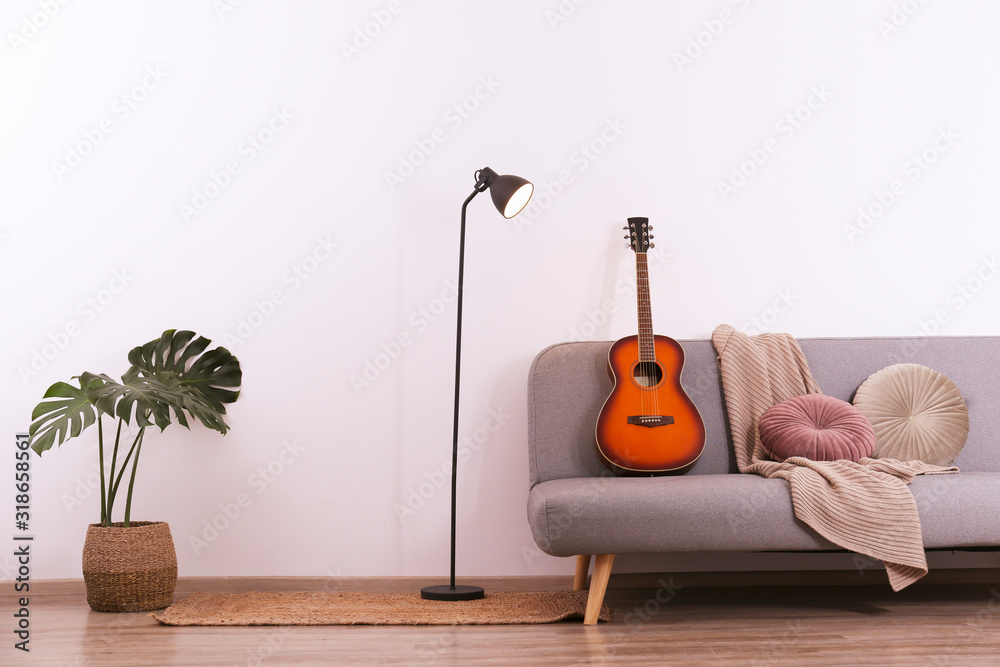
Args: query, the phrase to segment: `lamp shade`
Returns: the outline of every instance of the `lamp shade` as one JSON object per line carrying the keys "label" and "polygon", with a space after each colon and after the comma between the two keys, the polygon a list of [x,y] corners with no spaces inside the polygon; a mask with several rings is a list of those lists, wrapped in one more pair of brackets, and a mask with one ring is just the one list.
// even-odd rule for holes
{"label": "lamp shade", "polygon": [[503,175],[497,177],[490,186],[491,197],[498,211],[506,218],[511,218],[518,214],[527,204],[533,192],[533,185],[528,181],[515,175]]}
{"label": "lamp shade", "polygon": [[495,206],[500,213],[506,218],[511,218],[517,215],[527,204],[533,192],[533,185],[528,181],[517,176],[509,175],[499,175],[488,166],[476,172],[477,182],[477,192],[488,188]]}

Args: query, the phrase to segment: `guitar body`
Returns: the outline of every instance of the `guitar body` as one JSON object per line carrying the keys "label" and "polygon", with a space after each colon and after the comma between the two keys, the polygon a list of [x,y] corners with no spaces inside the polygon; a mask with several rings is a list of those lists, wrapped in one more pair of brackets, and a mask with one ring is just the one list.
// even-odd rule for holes
{"label": "guitar body", "polygon": [[614,381],[614,387],[601,410],[595,431],[597,452],[602,463],[611,471],[623,475],[653,475],[680,472],[699,458],[705,443],[705,427],[699,412],[681,386],[680,379],[684,363],[684,351],[676,341],[666,336],[654,335],[655,361],[640,361],[639,336],[632,335],[614,342],[609,352],[609,373]]}

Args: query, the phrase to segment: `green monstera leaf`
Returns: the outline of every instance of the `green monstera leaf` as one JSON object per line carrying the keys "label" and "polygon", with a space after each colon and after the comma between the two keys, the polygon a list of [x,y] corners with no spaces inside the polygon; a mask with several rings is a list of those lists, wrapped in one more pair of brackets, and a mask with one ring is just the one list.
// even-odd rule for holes
{"label": "green monstera leaf", "polygon": [[85,382],[79,377],[73,377],[82,385],[78,388],[67,382],[58,382],[50,386],[43,396],[44,400],[37,405],[32,412],[32,422],[29,428],[32,449],[40,455],[55,445],[60,445],[68,439],[79,435],[87,428],[96,422],[98,415],[97,407],[89,400],[84,389]]}
{"label": "green monstera leaf", "polygon": [[225,434],[229,428],[223,417],[226,413],[225,404],[236,402],[243,375],[237,358],[224,347],[207,350],[211,341],[190,331],[166,330],[160,338],[133,349],[128,356],[132,367],[126,375],[132,374],[155,379],[179,397],[181,410],[174,409],[178,422],[187,426],[184,410],[207,427]]}
{"label": "green monstera leaf", "polygon": [[170,409],[180,412],[183,397],[155,379],[126,374],[120,383],[107,376],[86,372],[74,378],[81,384],[79,388],[63,381],[52,385],[32,413],[33,422],[29,428],[32,447],[39,454],[74,437],[96,422],[97,416],[104,414],[122,419],[127,425],[134,419],[137,426],[144,427],[154,424],[162,430],[171,423]]}
{"label": "green monstera leaf", "polygon": [[207,427],[225,434],[229,428],[224,419],[226,412],[225,404],[233,403],[239,397],[242,374],[238,359],[223,347],[207,350],[211,341],[190,331],[167,330],[159,338],[131,350],[128,356],[131,366],[118,383],[107,375],[87,372],[73,378],[79,382],[79,388],[63,381],[53,384],[33,411],[29,433],[33,449],[39,454],[76,436],[96,422],[99,415],[103,414],[122,419],[127,425],[134,419],[139,428],[155,424],[161,431],[174,420],[188,428],[188,414]]}
{"label": "green monstera leaf", "polygon": [[154,424],[162,431],[171,423],[170,408],[179,409],[181,402],[181,397],[167,386],[155,379],[143,377],[135,373],[126,373],[119,383],[105,374],[97,375],[87,372],[81,376],[87,398],[96,406],[100,413],[120,418],[128,425],[134,417],[137,426],[144,427]]}

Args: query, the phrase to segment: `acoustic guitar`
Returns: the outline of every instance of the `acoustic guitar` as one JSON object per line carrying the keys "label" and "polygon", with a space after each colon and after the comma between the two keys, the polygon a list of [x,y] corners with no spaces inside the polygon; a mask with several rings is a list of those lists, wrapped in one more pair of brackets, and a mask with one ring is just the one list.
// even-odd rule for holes
{"label": "acoustic guitar", "polygon": [[648,218],[628,217],[629,244],[636,256],[636,284],[639,333],[616,341],[609,350],[608,369],[615,386],[602,408],[596,426],[595,437],[598,456],[605,467],[618,475],[656,475],[682,472],[699,458],[705,443],[705,427],[699,412],[682,387],[680,379],[684,363],[684,351],[672,338],[653,334],[648,274],[647,251],[652,245]]}

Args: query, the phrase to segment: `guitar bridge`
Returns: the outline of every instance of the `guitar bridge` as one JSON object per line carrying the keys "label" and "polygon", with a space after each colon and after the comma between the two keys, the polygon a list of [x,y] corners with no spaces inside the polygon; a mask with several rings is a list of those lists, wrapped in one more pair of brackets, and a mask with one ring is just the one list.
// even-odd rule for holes
{"label": "guitar bridge", "polygon": [[627,422],[630,424],[649,427],[653,427],[674,424],[674,418],[671,416],[636,415],[635,415],[627,417]]}

